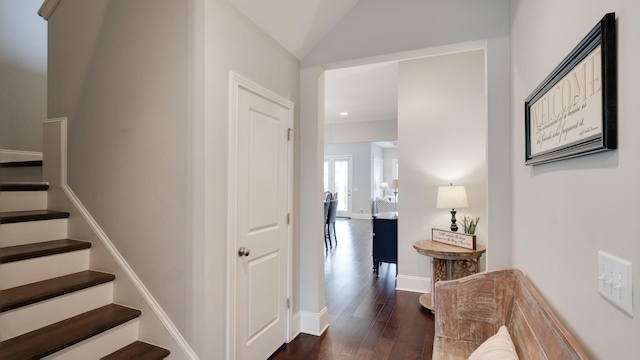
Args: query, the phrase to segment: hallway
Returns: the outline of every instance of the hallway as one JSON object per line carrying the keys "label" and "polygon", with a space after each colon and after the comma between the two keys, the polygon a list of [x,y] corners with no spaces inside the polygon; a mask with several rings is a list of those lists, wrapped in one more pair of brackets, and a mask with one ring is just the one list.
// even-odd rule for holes
{"label": "hallway", "polygon": [[325,276],[327,305],[330,325],[326,332],[320,337],[302,334],[287,345],[287,349],[274,354],[272,360],[294,359],[431,359],[433,336],[433,315],[419,305],[418,300],[420,294],[395,290],[396,265],[383,263],[380,268],[380,276],[376,278],[372,270],[372,229],[370,220],[337,219],[336,226],[338,245],[325,251]]}

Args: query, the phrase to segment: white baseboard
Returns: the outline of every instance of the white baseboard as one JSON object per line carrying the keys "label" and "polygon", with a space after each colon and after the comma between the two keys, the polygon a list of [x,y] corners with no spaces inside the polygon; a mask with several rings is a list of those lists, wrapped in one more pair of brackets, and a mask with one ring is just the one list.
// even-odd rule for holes
{"label": "white baseboard", "polygon": [[[177,328],[133,270],[92,216],[77,197],[71,188],[66,183],[61,188],[75,206],[75,210],[81,214],[84,220],[91,228],[102,242],[127,276],[137,289],[163,325],[183,352],[187,359],[197,360],[198,357]],[[177,349],[173,348],[171,352],[177,352]]]}
{"label": "white baseboard", "polygon": [[352,220],[353,219],[367,220],[371,220],[372,218],[372,214],[368,213],[355,213],[351,215]]}
{"label": "white baseboard", "polygon": [[300,333],[300,324],[301,320],[300,319],[300,312],[299,312],[295,314],[294,314],[291,319],[291,326],[289,342],[294,340]]}
{"label": "white baseboard", "polygon": [[0,162],[11,161],[24,161],[43,160],[43,152],[37,152],[27,151],[4,149],[0,149]]}
{"label": "white baseboard", "polygon": [[315,313],[300,311],[300,332],[308,334],[317,336],[321,336],[328,327],[328,314],[326,306],[318,313]]}
{"label": "white baseboard", "polygon": [[397,275],[396,290],[424,293],[427,292],[431,292],[431,278],[423,277],[419,277],[403,275]]}
{"label": "white baseboard", "polygon": [[[91,263],[115,263],[116,270],[110,268],[108,272],[124,274],[124,278],[119,276],[114,284],[114,294],[118,292],[118,286],[135,288],[138,297],[143,299],[141,303],[127,305],[141,309],[148,309],[152,311],[143,310],[143,317],[140,321],[145,319],[151,323],[160,323],[166,332],[158,336],[163,336],[175,345],[168,346],[164,343],[157,343],[157,345],[169,348],[172,353],[172,358],[195,360],[200,359],[171,320],[109,238],[76,195],[67,183],[67,138],[66,134],[67,126],[67,118],[58,118],[45,121],[44,126],[44,144],[48,161],[45,164],[44,172],[50,177],[50,192],[60,194],[69,208],[67,209],[78,222],[68,226],[85,227],[91,230],[90,241],[99,240],[102,246],[107,250],[104,256],[109,257],[109,261],[98,260],[98,252],[92,249]],[[56,169],[52,169],[47,167],[59,167]]]}
{"label": "white baseboard", "polygon": [[115,349],[121,348],[131,343],[137,339],[139,331],[139,327],[141,319],[137,318],[110,329],[102,333],[75,344],[43,358],[41,360],[59,360],[82,359],[97,359],[108,355]]}

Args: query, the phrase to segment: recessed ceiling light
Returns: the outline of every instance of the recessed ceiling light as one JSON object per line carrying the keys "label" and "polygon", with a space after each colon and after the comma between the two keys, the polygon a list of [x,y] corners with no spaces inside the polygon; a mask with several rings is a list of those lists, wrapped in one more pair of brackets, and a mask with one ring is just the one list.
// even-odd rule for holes
{"label": "recessed ceiling light", "polygon": [[341,112],[340,115],[342,116],[346,116],[349,114],[346,112]]}

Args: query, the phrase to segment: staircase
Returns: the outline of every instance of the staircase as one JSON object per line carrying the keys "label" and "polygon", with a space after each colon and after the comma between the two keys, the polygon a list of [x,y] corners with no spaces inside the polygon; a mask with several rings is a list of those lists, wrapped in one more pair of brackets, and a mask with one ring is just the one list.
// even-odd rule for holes
{"label": "staircase", "polygon": [[0,163],[0,237],[0,359],[14,360],[21,359],[136,359],[140,360],[165,359],[170,351],[138,340],[138,323],[142,311],[113,303],[113,283],[116,275],[90,270],[91,242],[67,238],[68,212],[47,209],[47,195],[48,185],[32,181],[41,173],[42,162]]}

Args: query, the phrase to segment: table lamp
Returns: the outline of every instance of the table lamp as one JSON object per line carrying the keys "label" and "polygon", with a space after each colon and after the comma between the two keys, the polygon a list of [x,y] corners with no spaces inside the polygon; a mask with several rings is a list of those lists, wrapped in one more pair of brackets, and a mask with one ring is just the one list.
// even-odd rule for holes
{"label": "table lamp", "polygon": [[395,208],[396,210],[394,215],[394,219],[398,217],[397,205],[398,206],[397,196],[398,192],[398,179],[393,179],[390,188],[393,191],[394,195]]}
{"label": "table lamp", "polygon": [[392,189],[394,194],[395,200],[396,204],[397,203],[398,185],[398,179],[393,179],[391,184],[390,189]]}
{"label": "table lamp", "polygon": [[464,186],[453,186],[451,183],[450,186],[440,186],[438,189],[437,201],[436,208],[451,208],[451,231],[457,231],[458,229],[456,222],[456,208],[467,208],[468,206],[466,191]]}

